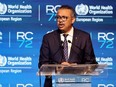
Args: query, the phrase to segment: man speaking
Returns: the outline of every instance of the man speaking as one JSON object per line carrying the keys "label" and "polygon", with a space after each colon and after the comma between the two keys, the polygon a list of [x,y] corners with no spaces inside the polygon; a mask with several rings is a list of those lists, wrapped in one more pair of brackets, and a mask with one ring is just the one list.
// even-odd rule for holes
{"label": "man speaking", "polygon": [[[40,51],[39,62],[38,66],[39,68],[43,65],[41,64],[62,64],[66,65],[75,64],[97,64],[96,60],[95,59],[94,51],[92,46],[92,42],[90,36],[90,34],[84,31],[78,29],[73,26],[74,21],[75,23],[76,17],[75,10],[71,7],[67,5],[63,5],[58,9],[56,17],[58,29],[52,32],[45,35],[44,35]],[[44,87],[52,87],[52,78],[48,76],[46,76]]]}

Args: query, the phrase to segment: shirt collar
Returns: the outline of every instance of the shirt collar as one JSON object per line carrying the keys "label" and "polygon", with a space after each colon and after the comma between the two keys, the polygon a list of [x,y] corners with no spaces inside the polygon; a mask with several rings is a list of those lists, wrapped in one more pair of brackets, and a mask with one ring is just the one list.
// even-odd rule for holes
{"label": "shirt collar", "polygon": [[[66,34],[69,34],[67,35],[73,37],[74,28],[72,27],[70,31]],[[62,36],[64,33],[61,33]]]}
{"label": "shirt collar", "polygon": [[69,36],[73,37],[73,34],[74,28],[72,27],[68,34]]}

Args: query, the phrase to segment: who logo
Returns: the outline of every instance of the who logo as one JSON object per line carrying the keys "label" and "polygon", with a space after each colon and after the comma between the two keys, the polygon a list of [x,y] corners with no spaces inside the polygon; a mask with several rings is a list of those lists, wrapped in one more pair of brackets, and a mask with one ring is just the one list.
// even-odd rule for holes
{"label": "who logo", "polygon": [[6,13],[7,11],[7,5],[5,4],[0,3],[0,13],[1,15]]}
{"label": "who logo", "polygon": [[83,4],[80,4],[75,7],[75,12],[79,15],[87,15],[89,11],[89,10],[88,6]]}
{"label": "who logo", "polygon": [[0,66],[5,66],[7,62],[7,58],[4,56],[0,55]]}

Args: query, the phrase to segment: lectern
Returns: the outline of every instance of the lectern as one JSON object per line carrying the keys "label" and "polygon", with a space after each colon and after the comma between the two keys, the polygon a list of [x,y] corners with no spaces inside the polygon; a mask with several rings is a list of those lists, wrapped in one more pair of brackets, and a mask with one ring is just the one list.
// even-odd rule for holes
{"label": "lectern", "polygon": [[[105,75],[107,75],[107,71],[106,66],[108,65],[104,64],[80,64],[76,65],[74,64],[67,66],[68,65],[54,64],[44,64],[46,65],[42,65],[38,73],[38,74],[40,77],[43,76],[52,76],[52,83],[53,87],[91,87],[91,82],[92,84],[91,77],[94,76],[98,76],[102,74]],[[41,85],[40,83],[40,87],[41,87]],[[41,81],[39,82],[41,83]]]}

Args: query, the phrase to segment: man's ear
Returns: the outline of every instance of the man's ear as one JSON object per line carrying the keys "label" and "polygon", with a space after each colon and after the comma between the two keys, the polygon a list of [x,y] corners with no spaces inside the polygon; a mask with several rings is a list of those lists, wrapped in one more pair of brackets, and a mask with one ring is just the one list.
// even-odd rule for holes
{"label": "man's ear", "polygon": [[72,24],[75,22],[76,18],[73,17],[72,20]]}

